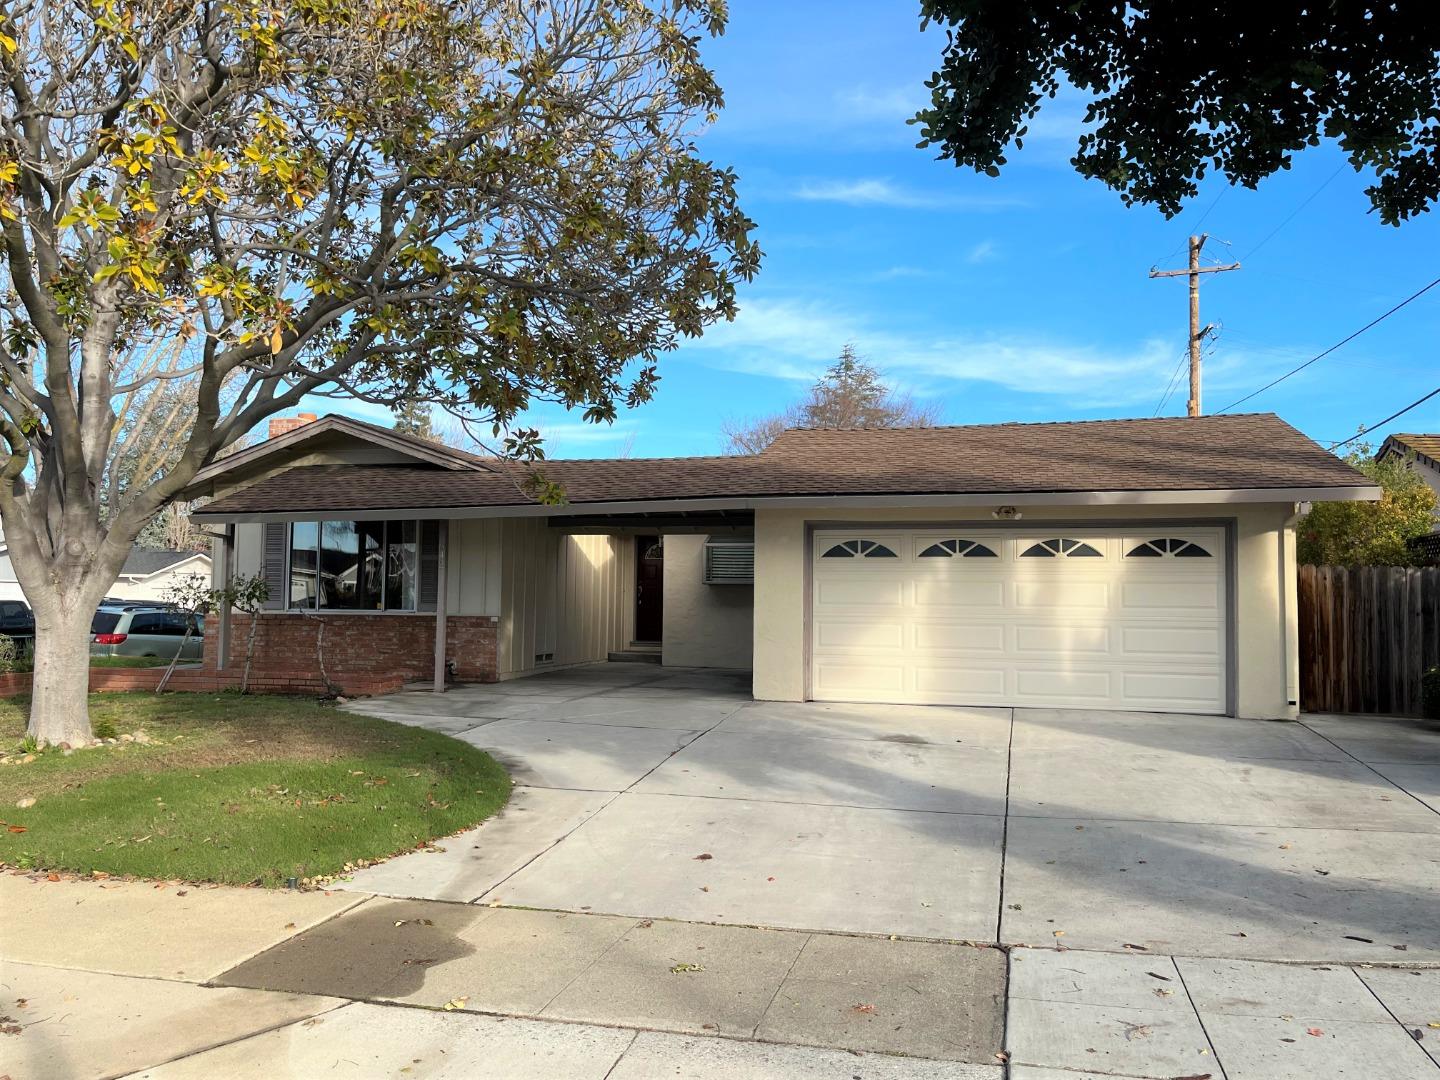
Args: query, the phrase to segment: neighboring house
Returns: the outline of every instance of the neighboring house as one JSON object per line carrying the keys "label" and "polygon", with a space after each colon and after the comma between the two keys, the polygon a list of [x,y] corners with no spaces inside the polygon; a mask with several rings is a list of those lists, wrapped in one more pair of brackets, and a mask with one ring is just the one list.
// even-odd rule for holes
{"label": "neighboring house", "polygon": [[163,601],[169,599],[171,588],[184,580],[197,577],[209,580],[213,571],[209,555],[192,551],[178,551],[135,548],[127,558],[116,582],[106,594],[111,597],[136,601]]}
{"label": "neighboring house", "polygon": [[1412,470],[1419,474],[1437,495],[1436,517],[1440,519],[1440,434],[1394,434],[1387,437],[1376,454],[1376,461],[1382,461],[1391,456],[1409,460]]}
{"label": "neighboring house", "polygon": [[[288,431],[203,469],[186,497],[213,496],[193,517],[225,528],[215,576],[264,573],[272,595],[257,632],[258,663],[278,671],[314,671],[316,628],[325,623],[325,662],[331,674],[389,672],[434,679],[439,656],[458,680],[501,680],[638,648],[658,651],[663,663],[751,669],[756,698],[1051,708],[1104,708],[1284,717],[1296,715],[1298,669],[1293,521],[1304,501],[1378,498],[1371,482],[1270,413],[1196,418],[870,430],[788,430],[759,456],[547,461],[537,467],[566,492],[562,505],[538,504],[526,482],[532,466],[479,457],[335,415]],[[236,612],[206,638],[208,663],[235,664],[244,655],[244,616]]]}
{"label": "neighboring house", "polygon": [[16,576],[8,550],[8,545],[4,539],[3,529],[0,529],[0,602],[6,601],[25,600],[25,596]]}

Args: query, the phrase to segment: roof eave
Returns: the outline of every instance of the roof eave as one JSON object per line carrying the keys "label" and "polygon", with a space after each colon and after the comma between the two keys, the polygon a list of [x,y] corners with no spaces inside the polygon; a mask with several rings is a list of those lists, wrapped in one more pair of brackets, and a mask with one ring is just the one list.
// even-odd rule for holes
{"label": "roof eave", "polygon": [[377,520],[403,518],[430,520],[515,517],[559,517],[600,513],[638,513],[650,511],[792,509],[827,509],[842,505],[881,509],[913,507],[1014,506],[1048,506],[1205,505],[1339,501],[1376,501],[1382,496],[1380,487],[1373,485],[1327,487],[1105,491],[1005,492],[958,494],[933,494],[722,496],[671,499],[587,501],[557,505],[527,504],[441,507],[394,507],[374,510],[349,508],[267,512],[215,512],[204,506],[191,513],[192,518],[220,523],[320,520],[330,514],[349,520]]}

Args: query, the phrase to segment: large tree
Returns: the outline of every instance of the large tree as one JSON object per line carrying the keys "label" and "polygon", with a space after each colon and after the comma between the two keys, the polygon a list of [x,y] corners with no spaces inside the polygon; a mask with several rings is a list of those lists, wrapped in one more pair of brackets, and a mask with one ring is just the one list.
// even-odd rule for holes
{"label": "large tree", "polygon": [[722,428],[725,454],[741,455],[761,453],[787,427],[851,429],[934,426],[939,414],[937,403],[919,403],[910,395],[896,391],[887,385],[880,370],[860,357],[851,344],[845,344],[837,360],[812,386],[803,400],[779,413],[743,421],[727,421]]}
{"label": "large tree", "polygon": [[[87,636],[93,609],[114,579],[140,529],[224,448],[268,417],[322,393],[387,404],[421,399],[501,427],[537,398],[558,401],[602,422],[651,395],[658,354],[734,310],[734,284],[756,272],[760,255],[736,198],[734,174],[697,156],[694,129],[721,106],[721,92],[697,52],[701,39],[724,28],[722,0],[294,0],[85,0],[0,0],[0,274],[0,512],[14,569],[36,612],[37,640],[30,732],[47,744],[86,739]],[[115,410],[137,386],[188,381],[195,411],[171,464],[147,481],[109,484],[115,438],[128,427]],[[171,371],[136,366],[165,342],[186,359]],[[526,451],[536,437],[523,429],[505,437],[510,450]]]}
{"label": "large tree", "polygon": [[1419,473],[1413,460],[1390,454],[1379,460],[1371,456],[1369,445],[1362,445],[1348,455],[1345,460],[1383,489],[1379,502],[1319,502],[1297,523],[1297,559],[1302,563],[1317,565],[1369,565],[1396,566],[1413,565],[1419,560],[1409,542],[1436,529],[1436,494]]}
{"label": "large tree", "polygon": [[1119,192],[1127,203],[1151,204],[1173,217],[1211,169],[1248,188],[1290,163],[1293,154],[1324,139],[1335,140],[1357,170],[1372,169],[1377,180],[1367,191],[1382,220],[1393,225],[1427,209],[1440,193],[1440,9],[1425,3],[1195,3],[1184,0],[921,0],[922,18],[947,28],[940,68],[929,81],[932,103],[918,114],[923,146],[939,147],[941,157],[996,176],[1012,143],[1019,148],[1043,104],[1068,84],[1087,100],[1087,125],[1071,164]]}

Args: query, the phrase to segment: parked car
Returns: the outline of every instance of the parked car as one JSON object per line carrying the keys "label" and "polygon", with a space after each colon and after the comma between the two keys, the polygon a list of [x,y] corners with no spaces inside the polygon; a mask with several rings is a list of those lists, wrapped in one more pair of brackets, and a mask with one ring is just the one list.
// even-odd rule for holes
{"label": "parked car", "polygon": [[101,606],[92,620],[91,655],[172,658],[184,637],[187,621],[193,618],[197,629],[183,645],[181,660],[200,660],[203,656],[204,619],[165,605],[120,604]]}
{"label": "parked car", "polygon": [[0,634],[16,639],[17,644],[26,639],[33,639],[35,631],[35,624],[32,610],[25,601],[0,601]]}

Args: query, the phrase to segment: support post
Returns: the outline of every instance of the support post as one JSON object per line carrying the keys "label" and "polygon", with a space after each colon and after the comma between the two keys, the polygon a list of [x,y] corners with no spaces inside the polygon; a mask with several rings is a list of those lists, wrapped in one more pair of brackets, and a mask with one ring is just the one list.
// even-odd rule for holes
{"label": "support post", "polygon": [[[233,581],[236,527],[232,522],[225,525],[220,541],[217,588],[228,591]],[[227,598],[220,606],[218,613],[216,636],[217,645],[216,660],[216,670],[227,669],[232,633],[232,608]]]}
{"label": "support post", "polygon": [[437,584],[434,671],[434,693],[444,693],[446,689],[446,678],[448,579],[448,522],[440,520],[437,524]]}

